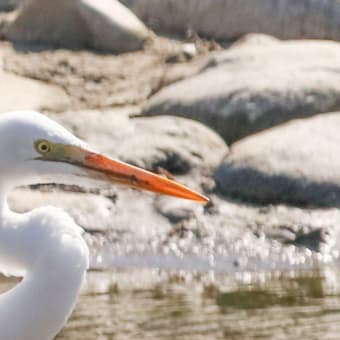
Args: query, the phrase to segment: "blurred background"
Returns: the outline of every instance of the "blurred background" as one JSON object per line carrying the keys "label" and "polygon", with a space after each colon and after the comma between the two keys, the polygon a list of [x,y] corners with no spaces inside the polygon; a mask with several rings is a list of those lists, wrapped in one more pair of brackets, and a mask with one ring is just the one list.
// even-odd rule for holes
{"label": "blurred background", "polygon": [[[176,179],[209,196],[212,201],[206,206],[117,187],[99,190],[68,186],[49,185],[19,188],[11,194],[10,203],[15,211],[23,212],[38,206],[50,204],[65,209],[86,231],[85,237],[91,249],[91,270],[76,310],[58,339],[248,339],[338,339],[340,330],[339,240],[340,220],[340,5],[340,0],[121,0],[0,0],[0,112],[24,109],[38,110],[53,118],[100,151],[114,157]],[[16,282],[11,279],[0,278],[0,291],[6,290]]]}

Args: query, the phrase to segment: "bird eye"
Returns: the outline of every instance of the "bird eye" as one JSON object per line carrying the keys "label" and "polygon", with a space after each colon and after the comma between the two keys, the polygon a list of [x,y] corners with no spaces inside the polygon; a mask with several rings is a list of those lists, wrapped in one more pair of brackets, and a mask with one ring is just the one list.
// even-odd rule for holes
{"label": "bird eye", "polygon": [[39,153],[44,154],[49,152],[51,148],[50,143],[47,141],[46,141],[42,140],[44,141],[39,141],[35,144],[36,148],[36,149]]}

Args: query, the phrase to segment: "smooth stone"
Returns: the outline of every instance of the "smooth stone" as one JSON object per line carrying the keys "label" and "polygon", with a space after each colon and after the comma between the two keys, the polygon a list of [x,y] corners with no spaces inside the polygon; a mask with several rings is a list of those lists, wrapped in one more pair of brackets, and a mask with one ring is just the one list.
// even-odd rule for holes
{"label": "smooth stone", "polygon": [[65,192],[59,191],[41,192],[43,191],[24,189],[16,189],[9,195],[9,204],[13,210],[22,213],[26,212],[38,207],[45,206],[53,206],[63,209],[72,216],[77,224],[87,230],[105,230],[111,227],[113,214],[115,210],[114,204],[107,198],[102,196],[88,193]]}
{"label": "smooth stone", "polygon": [[54,115],[53,117],[97,149],[111,156],[148,169],[156,171],[164,169],[174,174],[183,175],[195,170],[202,171],[210,171],[216,168],[228,151],[228,147],[217,134],[199,123],[182,118],[174,117],[129,118],[124,110],[112,110],[110,111],[94,111],[70,112]]}
{"label": "smooth stone", "polygon": [[96,1],[82,0],[58,0],[57,2],[53,0],[25,0],[20,8],[17,16],[8,26],[4,33],[6,38],[11,41],[16,43],[28,45],[41,45],[70,48],[74,49],[83,48],[90,48],[108,52],[120,53],[139,49],[142,47],[145,40],[149,35],[149,31],[144,25],[134,14],[118,1],[114,0],[100,0]]}
{"label": "smooth stone", "polygon": [[70,104],[70,100],[66,93],[59,87],[35,80],[0,71],[0,91],[1,95],[0,108],[0,112],[7,112],[5,111],[32,109],[39,111],[52,111],[57,112],[65,110]]}
{"label": "smooth stone", "polygon": [[155,208],[157,212],[168,219],[170,223],[174,224],[187,221],[202,213],[204,208],[203,209],[203,205],[200,205],[195,202],[184,200],[170,200],[165,196],[159,196],[155,202]]}
{"label": "smooth stone", "polygon": [[9,198],[9,206],[15,211],[21,213],[26,212],[38,207],[45,206],[51,206],[63,209],[74,219],[77,224],[89,232],[99,232],[114,231],[116,235],[126,242],[131,242],[164,233],[171,227],[168,220],[157,213],[153,208],[153,202],[154,196],[150,194],[137,192],[130,189],[118,188],[115,189],[116,196],[114,200],[104,196],[90,193],[76,192],[66,192],[58,190],[46,191],[33,190],[26,188],[23,189],[19,188],[10,193]]}
{"label": "smooth stone", "polygon": [[[236,261],[240,270],[259,270],[270,271],[284,268],[292,269],[301,263],[305,269],[315,266],[315,260],[307,249],[319,251],[330,259],[335,256],[334,249],[339,233],[339,223],[340,217],[338,209],[302,209],[284,206],[271,206],[264,208],[229,202],[213,196],[217,211],[213,213],[209,213],[199,205],[194,206],[190,203],[182,205],[193,212],[180,221],[171,220],[170,216],[163,216],[180,207],[180,201],[172,198],[160,197],[150,194],[117,188],[115,200],[92,194],[64,192],[38,192],[37,190],[17,189],[10,194],[9,201],[11,208],[19,212],[24,212],[40,206],[52,205],[64,209],[86,230],[94,233],[92,237],[85,236],[91,248],[93,255],[100,254],[103,249],[114,255],[116,260],[130,266],[136,258],[137,264],[141,262],[146,266],[154,266],[160,254],[171,256],[168,264],[161,261],[164,266],[171,265],[180,268],[191,261],[193,257],[197,257],[196,266],[208,269],[207,264],[217,271],[233,271],[232,263]],[[301,250],[291,246],[296,244]],[[179,225],[173,224],[179,221]]]}
{"label": "smooth stone", "polygon": [[340,135],[340,112],[335,112],[301,120],[295,120],[280,126],[247,138],[233,145],[231,152],[225,159],[215,173],[215,178],[218,190],[225,195],[240,198],[257,203],[269,204],[283,202],[296,205],[327,206],[340,206],[340,159],[339,155]]}
{"label": "smooth stone", "polygon": [[0,11],[10,11],[16,8],[22,1],[23,0],[0,0]]}
{"label": "smooth stone", "polygon": [[229,49],[221,52],[217,52],[208,60],[205,68],[197,75],[175,83],[162,89],[147,102],[143,110],[143,115],[175,115],[197,120],[217,131],[228,143],[232,143],[242,138],[260,131],[285,122],[295,118],[306,117],[322,112],[328,112],[340,109],[340,84],[338,71],[340,67],[340,43],[327,41],[280,41],[271,37],[260,35],[250,35],[237,42]]}
{"label": "smooth stone", "polygon": [[149,32],[145,25],[128,9],[118,1],[108,0],[96,0],[95,2],[91,0],[82,0],[78,2],[78,9],[80,14],[84,19],[93,38],[91,43],[91,47],[100,50],[118,52],[124,52],[136,50],[142,48],[144,41],[149,37]]}
{"label": "smooth stone", "polygon": [[41,81],[20,76],[3,70],[4,66],[4,57],[8,51],[4,46],[0,51],[0,92],[2,96],[0,103],[0,113],[3,112],[18,110],[25,110],[27,109],[39,111],[49,111],[58,112],[66,110],[70,105],[70,98],[62,88]]}
{"label": "smooth stone", "polygon": [[[244,253],[249,260],[261,253],[265,262],[261,265],[277,266],[279,258],[283,255],[289,261],[298,263],[298,258],[302,253],[298,254],[292,245],[302,250],[308,249],[335,256],[338,251],[340,216],[339,208],[303,208],[284,205],[273,205],[261,206],[239,202],[231,202],[220,197],[213,195],[211,196],[216,212],[210,213],[205,209],[203,215],[196,211],[194,220],[197,220],[197,231],[203,235],[213,237],[213,245],[222,252],[227,251],[232,255],[239,252]],[[255,266],[262,266],[256,262]]]}
{"label": "smooth stone", "polygon": [[123,0],[143,21],[158,31],[186,35],[191,32],[198,35],[215,39],[228,40],[237,38],[245,34],[255,32],[274,35],[283,39],[309,38],[340,40],[340,3],[336,0],[248,0],[143,0]]}

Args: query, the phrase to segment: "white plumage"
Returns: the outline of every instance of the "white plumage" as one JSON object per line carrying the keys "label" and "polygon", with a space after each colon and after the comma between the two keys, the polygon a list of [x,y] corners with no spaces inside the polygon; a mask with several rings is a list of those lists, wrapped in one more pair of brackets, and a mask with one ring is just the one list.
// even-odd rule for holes
{"label": "white plumage", "polygon": [[89,177],[97,180],[126,185],[147,190],[202,202],[208,202],[205,197],[173,181],[118,161],[113,160],[90,150],[87,145],[62,127],[39,113],[28,111],[0,114],[0,271],[7,275],[23,276],[23,280],[12,289],[0,296],[0,338],[4,340],[44,340],[51,339],[60,331],[73,309],[87,270],[89,261],[89,251],[82,237],[82,229],[62,210],[51,207],[43,207],[24,214],[19,214],[11,211],[7,204],[7,192],[19,185],[69,181],[77,177]]}
{"label": "white plumage", "polygon": [[1,216],[0,241],[0,268],[7,274],[23,275],[24,279],[10,291],[0,296],[0,321],[1,339],[22,340],[52,339],[64,325],[74,306],[87,269],[89,260],[88,249],[81,235],[81,230],[66,213],[59,209],[51,207],[44,207],[22,215],[13,213],[8,210]]}
{"label": "white plumage", "polygon": [[89,260],[88,249],[81,235],[82,231],[64,211],[51,207],[43,207],[24,214],[18,214],[11,211],[7,206],[6,193],[15,186],[23,184],[30,184],[48,181],[51,174],[58,175],[58,166],[60,174],[66,174],[71,170],[61,169],[61,165],[72,168],[73,166],[61,163],[45,163],[34,160],[38,155],[34,148],[35,139],[48,139],[54,142],[78,145],[85,145],[67,131],[40,114],[32,112],[18,112],[0,115],[0,122],[0,246],[0,271],[7,275],[23,276],[24,278],[18,285],[8,292],[0,296],[0,335],[3,340],[37,340],[52,339],[63,326],[71,312],[74,306],[87,269]]}

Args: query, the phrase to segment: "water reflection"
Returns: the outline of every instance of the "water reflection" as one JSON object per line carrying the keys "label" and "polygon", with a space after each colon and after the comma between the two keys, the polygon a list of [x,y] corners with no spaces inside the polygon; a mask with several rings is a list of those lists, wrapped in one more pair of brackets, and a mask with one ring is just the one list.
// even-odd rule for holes
{"label": "water reflection", "polygon": [[340,310],[339,287],[333,278],[339,274],[332,271],[302,273],[282,276],[263,281],[254,277],[252,282],[240,280],[229,276],[220,276],[212,280],[208,275],[195,275],[188,273],[173,273],[151,270],[140,270],[136,271],[91,273],[84,293],[73,317],[58,339],[205,339],[209,338],[220,339],[281,339],[301,337],[311,339],[337,338],[340,330]]}
{"label": "water reflection", "polygon": [[[58,340],[75,339],[196,339],[275,339],[299,338],[306,339],[338,339],[340,330],[340,300],[339,273],[332,270],[325,270],[321,272],[303,272],[280,275],[265,280],[257,274],[249,278],[226,275],[215,277],[208,274],[194,274],[186,272],[170,272],[151,270],[131,270],[104,272],[91,272],[75,312],[64,330],[57,338]],[[2,282],[0,289],[8,288],[12,282]]]}

